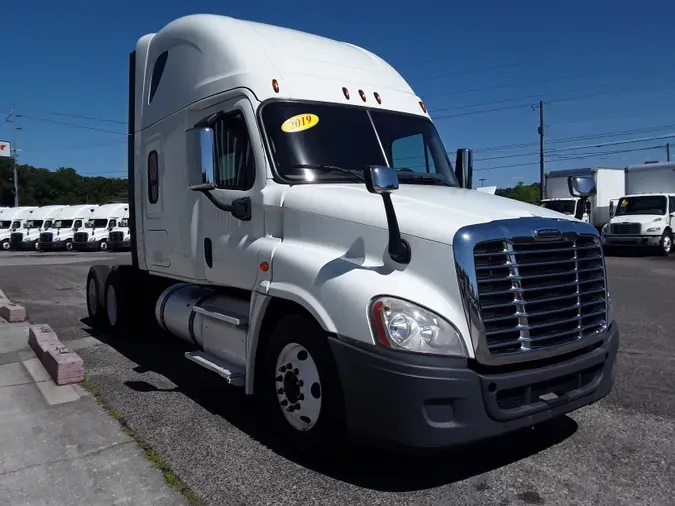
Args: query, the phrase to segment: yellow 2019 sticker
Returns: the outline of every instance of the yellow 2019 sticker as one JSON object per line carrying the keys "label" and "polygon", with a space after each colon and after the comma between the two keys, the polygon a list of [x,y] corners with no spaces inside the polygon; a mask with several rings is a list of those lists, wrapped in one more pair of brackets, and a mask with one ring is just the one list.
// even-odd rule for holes
{"label": "yellow 2019 sticker", "polygon": [[281,127],[282,131],[289,133],[293,133],[303,131],[315,127],[319,121],[319,117],[314,114],[305,113],[294,116],[284,121]]}

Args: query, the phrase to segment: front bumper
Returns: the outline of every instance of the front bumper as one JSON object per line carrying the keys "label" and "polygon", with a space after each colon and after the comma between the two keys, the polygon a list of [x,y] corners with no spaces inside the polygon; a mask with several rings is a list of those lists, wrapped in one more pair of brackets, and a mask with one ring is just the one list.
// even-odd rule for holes
{"label": "front bumper", "polygon": [[618,246],[641,247],[656,247],[660,245],[661,235],[602,235],[602,241],[605,246]]}
{"label": "front bumper", "polygon": [[66,241],[57,241],[55,240],[50,242],[46,242],[38,241],[38,249],[42,250],[47,251],[66,250]]}
{"label": "front bumper", "polygon": [[115,250],[130,249],[131,245],[131,241],[130,240],[120,241],[112,241],[108,240],[108,248],[111,250]]}
{"label": "front bumper", "polygon": [[489,438],[551,419],[597,401],[609,394],[613,384],[620,335],[615,322],[606,333],[606,338],[586,352],[544,367],[492,373],[478,370],[467,359],[415,355],[352,344],[337,338],[330,339],[343,390],[348,425],[353,434],[373,442],[378,440],[386,446],[391,445],[416,448],[442,448]]}
{"label": "front bumper", "polygon": [[79,251],[95,251],[99,249],[102,238],[98,240],[83,242],[77,242],[73,241],[72,245],[74,250]]}

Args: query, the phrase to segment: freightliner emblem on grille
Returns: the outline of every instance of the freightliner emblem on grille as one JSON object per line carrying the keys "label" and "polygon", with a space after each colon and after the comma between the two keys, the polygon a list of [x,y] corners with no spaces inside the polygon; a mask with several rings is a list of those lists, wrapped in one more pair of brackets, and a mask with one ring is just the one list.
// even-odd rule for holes
{"label": "freightliner emblem on grille", "polygon": [[560,230],[549,228],[545,229],[541,229],[535,230],[533,234],[535,240],[540,241],[549,241],[558,240],[563,236]]}

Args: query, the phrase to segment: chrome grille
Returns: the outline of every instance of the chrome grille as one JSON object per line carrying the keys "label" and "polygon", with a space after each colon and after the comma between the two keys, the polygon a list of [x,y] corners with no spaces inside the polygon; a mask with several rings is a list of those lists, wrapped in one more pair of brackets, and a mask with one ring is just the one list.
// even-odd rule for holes
{"label": "chrome grille", "polygon": [[122,232],[111,232],[109,235],[109,241],[112,242],[123,242],[124,237],[124,233]]}
{"label": "chrome grille", "polygon": [[19,232],[15,232],[11,234],[10,238],[10,242],[14,245],[18,245],[22,242],[24,234]]}
{"label": "chrome grille", "polygon": [[617,224],[612,224],[611,229],[612,234],[623,234],[627,235],[636,234],[636,235],[641,233],[641,227],[640,223],[619,223]]}
{"label": "chrome grille", "polygon": [[53,233],[48,232],[46,233],[41,233],[40,236],[40,242],[47,243],[52,242],[53,238]]}
{"label": "chrome grille", "polygon": [[88,233],[84,232],[78,232],[74,234],[73,241],[79,243],[86,243],[88,239]]}
{"label": "chrome grille", "polygon": [[604,258],[597,231],[588,224],[573,221],[538,218],[521,218],[465,227],[455,234],[454,252],[459,281],[477,361],[487,364],[509,363],[567,352],[597,341],[607,327],[607,308]]}

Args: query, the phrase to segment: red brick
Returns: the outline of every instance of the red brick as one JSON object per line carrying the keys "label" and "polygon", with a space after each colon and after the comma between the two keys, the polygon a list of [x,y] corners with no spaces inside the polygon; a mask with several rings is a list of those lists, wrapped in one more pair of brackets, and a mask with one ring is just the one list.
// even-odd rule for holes
{"label": "red brick", "polygon": [[7,301],[0,301],[0,316],[9,322],[22,322],[26,320],[26,311],[24,307],[16,304],[11,303]]}

